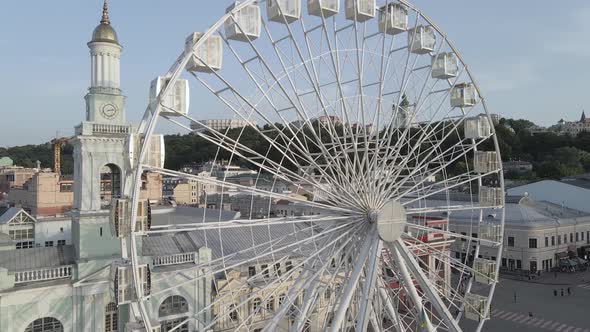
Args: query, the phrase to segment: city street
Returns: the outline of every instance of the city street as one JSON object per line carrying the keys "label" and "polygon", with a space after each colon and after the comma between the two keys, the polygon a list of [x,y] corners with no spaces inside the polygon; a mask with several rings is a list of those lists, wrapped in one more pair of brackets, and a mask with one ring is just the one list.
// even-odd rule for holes
{"label": "city street", "polygon": [[[590,299],[590,272],[567,274],[560,273],[556,279],[548,274],[546,278],[540,279],[545,283],[536,283],[507,279],[502,279],[497,288],[492,305],[492,319],[485,324],[483,331],[497,332],[516,331],[522,332],[543,331],[570,332],[590,332],[590,317],[589,313]],[[474,331],[475,324],[463,323],[465,331]],[[533,313],[533,319],[529,318],[529,312]],[[571,294],[567,295],[569,286]],[[564,295],[560,296],[562,288]],[[558,292],[554,297],[554,290]]]}

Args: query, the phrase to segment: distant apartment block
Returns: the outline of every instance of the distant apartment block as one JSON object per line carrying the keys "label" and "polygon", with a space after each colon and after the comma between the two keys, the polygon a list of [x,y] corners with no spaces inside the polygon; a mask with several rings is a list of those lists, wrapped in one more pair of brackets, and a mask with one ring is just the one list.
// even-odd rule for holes
{"label": "distant apartment block", "polygon": [[223,131],[230,129],[240,128],[252,125],[256,125],[256,122],[252,121],[247,122],[247,121],[239,119],[209,119],[207,120],[199,120],[190,124],[190,128],[195,131],[204,131],[208,130]]}

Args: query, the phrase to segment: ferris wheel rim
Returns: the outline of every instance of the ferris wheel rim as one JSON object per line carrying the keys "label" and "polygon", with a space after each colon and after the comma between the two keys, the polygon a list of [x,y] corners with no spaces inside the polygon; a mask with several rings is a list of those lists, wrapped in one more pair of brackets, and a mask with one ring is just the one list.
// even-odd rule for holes
{"label": "ferris wheel rim", "polygon": [[[145,128],[145,136],[149,138],[153,135],[155,124],[158,120],[161,109],[161,97],[166,93],[166,89],[163,89],[158,96],[155,110],[148,109],[138,130],[139,134]],[[399,2],[407,6],[414,11],[420,17],[426,21],[440,34],[444,37],[444,41],[453,51],[459,58],[471,81],[475,86],[479,94],[480,92],[479,87],[469,69],[463,60],[460,54],[449,39],[444,34],[430,19],[415,7],[404,0],[399,0]],[[265,1],[248,0],[242,2],[231,11],[227,13],[215,24],[210,27],[205,33],[203,38],[193,45],[193,51],[206,41],[207,37],[211,35],[221,27],[224,22],[230,18],[232,14],[253,3],[264,3]],[[183,52],[184,54],[179,57],[180,61],[176,62],[166,76],[171,75],[171,82],[175,82],[179,77],[185,66],[188,60],[193,55],[187,52]],[[130,195],[133,201],[132,228],[135,227],[135,218],[136,200],[138,199],[139,187],[134,185],[134,190]],[[135,184],[139,183],[141,175],[147,168],[140,161],[134,170],[135,178]],[[131,260],[133,264],[137,264],[137,256],[135,240],[135,231],[131,238]],[[492,125],[492,135],[489,137],[493,139],[496,152],[500,150],[497,140],[497,136]],[[485,98],[480,94],[481,98],[481,103],[490,122],[491,118],[486,103]],[[147,149],[147,144],[143,144],[142,146],[139,160],[143,160]],[[503,205],[501,208],[501,221],[502,229],[504,226],[505,210]],[[504,192],[504,184],[503,177],[499,176],[500,186]],[[491,298],[495,284],[493,284],[491,292],[489,296]],[[502,165],[500,164],[499,172],[502,174]],[[148,320],[144,318],[145,324],[149,326]],[[140,308],[143,317],[143,312],[146,308]],[[134,282],[138,282],[137,281],[134,275]],[[151,119],[149,119],[149,113],[151,113]],[[500,252],[502,243],[500,243]],[[170,88],[173,84],[168,85]],[[358,24],[358,21],[353,24]],[[497,267],[499,270],[499,263]]]}

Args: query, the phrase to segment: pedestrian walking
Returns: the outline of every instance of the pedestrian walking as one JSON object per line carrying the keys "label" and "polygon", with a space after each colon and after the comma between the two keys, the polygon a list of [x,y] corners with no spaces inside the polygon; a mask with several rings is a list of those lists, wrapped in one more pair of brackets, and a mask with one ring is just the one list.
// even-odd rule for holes
{"label": "pedestrian walking", "polygon": [[514,301],[516,304],[517,300],[517,295],[515,290],[514,295]]}
{"label": "pedestrian walking", "polygon": [[571,295],[571,290],[569,286],[567,289],[568,296],[569,295]]}
{"label": "pedestrian walking", "polygon": [[564,296],[564,291],[562,287],[561,292],[561,296]]}
{"label": "pedestrian walking", "polygon": [[533,318],[533,314],[530,310],[528,314],[529,314],[529,319],[532,319]]}

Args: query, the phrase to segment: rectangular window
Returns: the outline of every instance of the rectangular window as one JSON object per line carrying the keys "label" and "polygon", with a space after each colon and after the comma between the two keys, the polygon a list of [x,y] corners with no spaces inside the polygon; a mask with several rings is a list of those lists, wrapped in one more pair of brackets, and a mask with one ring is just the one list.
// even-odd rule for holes
{"label": "rectangular window", "polygon": [[576,242],[580,241],[579,240],[579,234],[580,233],[576,232],[575,237]]}
{"label": "rectangular window", "polygon": [[559,245],[561,245],[562,240],[561,242],[561,236],[559,235],[557,236],[558,244]]}
{"label": "rectangular window", "polygon": [[274,267],[276,275],[280,276],[282,275],[281,264],[276,262]]}
{"label": "rectangular window", "polygon": [[472,233],[472,237],[474,238],[478,238],[478,234],[476,233]]}
{"label": "rectangular window", "polygon": [[582,232],[584,231],[580,232],[581,237],[581,241],[584,241],[584,232]]}
{"label": "rectangular window", "polygon": [[269,277],[269,273],[268,266],[267,264],[263,264],[262,266],[261,264],[261,269],[262,269],[264,277],[267,278]]}
{"label": "rectangular window", "polygon": [[53,247],[54,245],[54,241],[45,241],[45,247]]}
{"label": "rectangular window", "polygon": [[590,244],[590,231],[586,231],[586,240],[587,244]]}
{"label": "rectangular window", "polygon": [[73,190],[73,188],[72,183],[61,183],[60,186],[60,192],[72,192]]}
{"label": "rectangular window", "polygon": [[24,241],[26,242],[22,242],[16,243],[16,249],[24,249],[33,248],[34,246],[34,242],[32,241]]}
{"label": "rectangular window", "polygon": [[506,258],[502,258],[501,262],[501,266],[503,267],[507,267],[507,262]]}
{"label": "rectangular window", "polygon": [[567,234],[565,234],[564,233],[563,238],[564,243],[567,243]]}
{"label": "rectangular window", "polygon": [[555,244],[555,236],[551,236],[551,245],[554,246]]}
{"label": "rectangular window", "polygon": [[256,267],[254,266],[249,266],[249,276],[252,277],[256,275]]}
{"label": "rectangular window", "polygon": [[522,269],[522,262],[521,260],[517,260],[516,263],[517,270],[518,269]]}
{"label": "rectangular window", "polygon": [[291,271],[293,267],[292,264],[292,262],[291,261],[287,261],[286,264],[286,271]]}
{"label": "rectangular window", "polygon": [[58,240],[57,243],[58,246],[65,246],[66,244],[66,240]]}
{"label": "rectangular window", "polygon": [[529,238],[529,248],[537,248],[537,239],[535,238]]}
{"label": "rectangular window", "polygon": [[545,247],[548,247],[549,245],[549,238],[547,237],[545,237]]}
{"label": "rectangular window", "polygon": [[[461,235],[466,236],[466,233],[465,232],[461,232]],[[461,237],[461,241],[465,241],[467,240],[463,237],[462,239]]]}
{"label": "rectangular window", "polygon": [[573,233],[570,233],[570,243],[574,242],[573,237]]}
{"label": "rectangular window", "polygon": [[510,247],[514,247],[515,245],[515,238],[510,236],[508,238],[508,244],[506,244]]}

